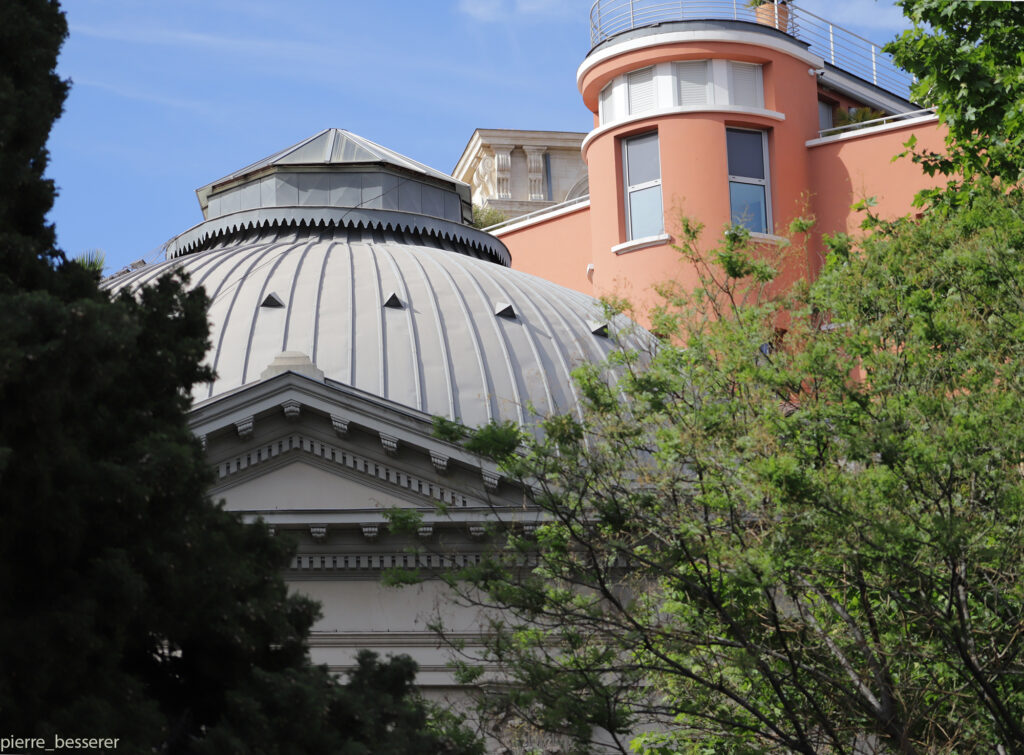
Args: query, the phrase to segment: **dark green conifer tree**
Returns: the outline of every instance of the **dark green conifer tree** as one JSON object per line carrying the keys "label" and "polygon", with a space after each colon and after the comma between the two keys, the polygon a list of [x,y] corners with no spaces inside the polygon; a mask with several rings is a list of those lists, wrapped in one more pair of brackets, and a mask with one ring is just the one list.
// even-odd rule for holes
{"label": "dark green conifer tree", "polygon": [[45,218],[55,198],[53,182],[44,178],[48,131],[61,110],[68,85],[54,74],[57,55],[68,28],[55,0],[8,0],[0,5],[0,674],[0,732],[4,736],[118,738],[117,752],[300,753],[477,752],[480,746],[449,717],[433,716],[411,686],[416,665],[406,658],[381,663],[367,654],[346,686],[309,661],[306,636],[319,610],[314,602],[289,594],[279,573],[290,557],[289,548],[259,524],[246,525],[211,501],[205,491],[211,476],[200,445],[186,427],[191,385],[212,376],[200,363],[207,349],[206,297],[201,289],[188,292],[181,277],[166,277],[137,296],[112,298],[98,286],[98,272],[64,257]]}

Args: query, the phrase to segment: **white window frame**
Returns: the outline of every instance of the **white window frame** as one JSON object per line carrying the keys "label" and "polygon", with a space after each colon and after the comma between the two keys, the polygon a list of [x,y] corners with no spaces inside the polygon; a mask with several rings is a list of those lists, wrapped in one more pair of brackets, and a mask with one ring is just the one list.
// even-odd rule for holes
{"label": "white window frame", "polygon": [[[624,193],[625,227],[627,241],[651,237],[664,233],[664,214],[663,197],[661,196],[662,176],[660,157],[660,137],[657,130],[632,135],[623,138],[621,146],[622,154],[622,177]],[[631,204],[630,199],[632,194],[656,186],[658,187],[662,205],[662,214],[661,226],[656,233],[639,236],[634,236],[630,208]],[[629,170],[627,145],[632,141],[653,135],[657,138],[658,160],[658,178],[634,185],[629,185]]]}
{"label": "white window frame", "polygon": [[730,195],[730,222],[732,222],[733,211],[731,193],[731,187],[733,183],[739,183],[762,186],[765,192],[765,228],[762,233],[773,234],[771,187],[771,177],[768,152],[768,132],[764,130],[727,127],[726,132],[727,151],[728,149],[728,135],[729,131],[761,134],[763,169],[764,179],[752,177],[729,174],[728,179]]}
{"label": "white window frame", "polygon": [[[722,106],[738,107],[753,110],[764,110],[764,93],[763,64],[717,58],[706,58],[663,62],[618,75],[606,84],[598,96],[598,124],[602,126],[625,121],[679,107],[698,110],[704,107],[711,109]],[[682,104],[679,90],[680,66],[703,63],[705,67],[706,86],[703,102]],[[651,107],[637,108],[632,106],[630,78],[649,72],[651,79]],[[734,78],[737,67],[748,69],[753,73],[755,102],[751,103],[738,103]]]}
{"label": "white window frame", "polygon": [[617,80],[612,79],[601,91],[599,95],[599,123],[603,124],[619,119],[616,117],[615,88]]}

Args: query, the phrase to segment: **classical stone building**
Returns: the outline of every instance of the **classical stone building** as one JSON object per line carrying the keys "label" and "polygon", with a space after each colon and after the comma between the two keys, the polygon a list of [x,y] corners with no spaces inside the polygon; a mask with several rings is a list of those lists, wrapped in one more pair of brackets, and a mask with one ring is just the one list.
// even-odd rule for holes
{"label": "classical stone building", "polygon": [[580,147],[586,134],[573,132],[511,130],[501,129],[476,129],[452,172],[453,177],[470,185],[473,204],[498,211],[509,219],[540,210],[587,194],[587,172],[581,156]]}
{"label": "classical stone building", "polygon": [[[434,416],[477,426],[507,419],[528,427],[540,416],[579,410],[570,370],[584,362],[604,359],[614,347],[613,334],[637,344],[643,335],[622,319],[610,323],[592,298],[509,268],[509,255],[501,241],[469,226],[469,186],[349,132],[330,129],[197,190],[205,220],[167,243],[165,262],[129,271],[108,281],[111,290],[136,289],[179,267],[210,295],[211,349],[206,359],[217,373],[216,381],[196,387],[190,425],[203,442],[218,479],[210,493],[247,518],[262,517],[278,534],[296,539],[299,551],[285,577],[294,588],[322,601],[324,617],[315,626],[311,641],[314,660],[344,672],[359,649],[411,654],[420,664],[419,684],[435,695],[451,690],[448,656],[427,624],[438,610],[470,646],[482,627],[475,614],[452,607],[438,579],[401,590],[380,585],[383,570],[411,566],[428,576],[442,568],[474,561],[486,544],[486,525],[499,517],[508,526],[530,528],[536,519],[515,487],[464,449],[433,437]],[[394,510],[415,510],[422,518],[416,535],[394,534],[388,523]]]}

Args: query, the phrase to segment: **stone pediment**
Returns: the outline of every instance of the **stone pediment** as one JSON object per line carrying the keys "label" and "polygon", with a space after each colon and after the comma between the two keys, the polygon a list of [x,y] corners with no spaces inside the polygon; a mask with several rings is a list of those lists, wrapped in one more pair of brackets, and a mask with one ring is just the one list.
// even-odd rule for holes
{"label": "stone pediment", "polygon": [[312,462],[297,450],[285,464],[266,468],[265,473],[255,475],[218,493],[230,510],[277,519],[273,514],[285,514],[288,520],[306,519],[321,521],[326,513],[335,521],[356,524],[366,521],[383,521],[383,513],[389,509],[413,507],[432,513],[436,509],[425,496],[419,501],[397,482],[392,491],[383,486],[371,485],[357,476],[325,468]]}
{"label": "stone pediment", "polygon": [[423,518],[421,537],[429,537],[436,528],[457,529],[466,538],[480,537],[485,522],[495,518],[523,519],[521,492],[500,477],[498,470],[457,446],[435,438],[430,418],[337,384],[327,383],[287,371],[195,408],[191,416],[193,431],[202,438],[217,478],[210,493],[247,518],[261,517],[273,526],[313,533],[311,527],[348,530],[371,540],[388,528],[388,512],[395,508],[414,509]]}

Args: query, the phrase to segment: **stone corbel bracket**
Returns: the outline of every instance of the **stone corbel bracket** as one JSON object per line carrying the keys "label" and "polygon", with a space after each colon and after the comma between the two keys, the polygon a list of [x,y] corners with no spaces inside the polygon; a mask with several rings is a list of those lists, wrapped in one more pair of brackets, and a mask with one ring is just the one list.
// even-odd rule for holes
{"label": "stone corbel bracket", "polygon": [[448,467],[449,457],[433,450],[430,453],[431,462],[436,471],[441,474],[446,474]]}
{"label": "stone corbel bracket", "polygon": [[289,420],[296,420],[300,416],[301,410],[301,404],[295,400],[289,400],[282,403],[281,406],[285,416]]}
{"label": "stone corbel bracket", "polygon": [[484,537],[486,533],[486,527],[481,523],[474,523],[468,523],[468,530],[471,537],[477,539]]}
{"label": "stone corbel bracket", "polygon": [[251,437],[253,433],[254,425],[254,418],[252,415],[234,423],[238,436],[244,439]]}
{"label": "stone corbel bracket", "polygon": [[337,415],[332,414],[330,417],[333,429],[338,436],[342,437],[348,434],[349,430],[349,420],[343,418]]}
{"label": "stone corbel bracket", "polygon": [[387,454],[392,455],[396,454],[398,449],[399,441],[397,437],[381,432],[379,436],[382,446]]}
{"label": "stone corbel bracket", "polygon": [[362,535],[368,540],[375,540],[378,536],[380,532],[380,525],[377,523],[365,523],[361,525]]}
{"label": "stone corbel bracket", "polygon": [[500,480],[500,476],[497,472],[489,470],[482,470],[482,477],[485,488],[491,491],[497,490]]}

